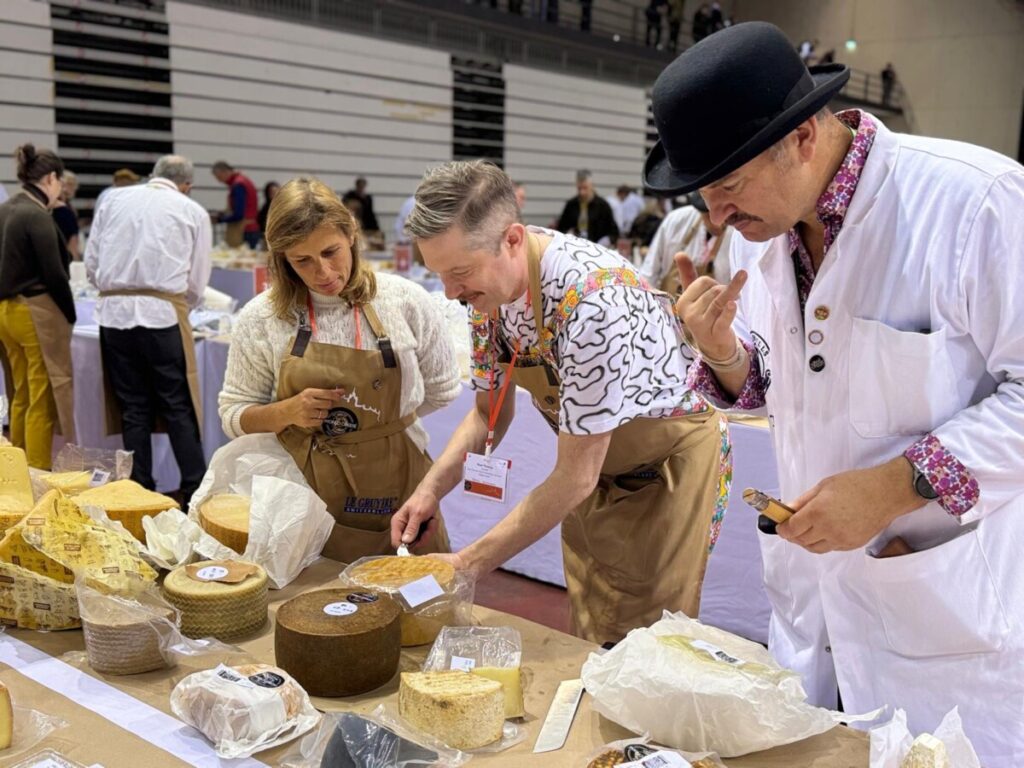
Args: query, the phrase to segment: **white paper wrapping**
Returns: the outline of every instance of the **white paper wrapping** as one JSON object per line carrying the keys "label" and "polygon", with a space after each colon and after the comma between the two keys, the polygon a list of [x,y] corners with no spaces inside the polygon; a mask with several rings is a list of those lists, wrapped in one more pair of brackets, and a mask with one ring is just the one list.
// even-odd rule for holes
{"label": "white paper wrapping", "polygon": [[[897,708],[891,721],[870,731],[870,768],[901,768],[901,764],[910,750],[914,739],[907,726],[906,711]],[[980,768],[980,763],[973,746],[964,732],[958,709],[954,708],[946,714],[933,735],[946,746],[950,768]]]}

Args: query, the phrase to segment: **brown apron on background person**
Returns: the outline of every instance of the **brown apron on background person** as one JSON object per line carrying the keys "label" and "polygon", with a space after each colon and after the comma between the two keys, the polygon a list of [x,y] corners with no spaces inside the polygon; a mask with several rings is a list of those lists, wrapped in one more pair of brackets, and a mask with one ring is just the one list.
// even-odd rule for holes
{"label": "brown apron on background person", "polygon": [[[614,430],[597,487],[587,500],[570,512],[561,525],[563,557],[574,634],[597,644],[619,641],[632,629],[649,625],[660,618],[663,610],[681,611],[694,618],[698,616],[702,583],[711,547],[711,530],[721,483],[719,476],[722,447],[719,414],[713,411],[667,419],[637,418]],[[527,359],[513,369],[513,382],[529,391],[538,409],[557,433],[559,424],[560,386],[556,371],[543,359]],[[542,318],[539,244],[530,237],[530,302],[536,318]]]}
{"label": "brown apron on background person", "polygon": [[[365,556],[395,554],[390,534],[391,516],[410,497],[431,466],[429,455],[419,449],[406,430],[416,419],[415,412],[401,417],[401,395],[402,373],[398,358],[372,304],[353,309],[363,313],[378,343],[380,349],[360,349],[312,341],[312,328],[304,317],[289,354],[281,363],[277,388],[278,401],[290,398],[309,388],[344,390],[344,402],[331,410],[320,429],[289,426],[277,436],[293,458],[316,493],[325,502],[336,523],[321,554],[346,564]],[[418,553],[451,551],[442,517],[438,515],[438,529]]]}
{"label": "brown apron on background person", "polygon": [[[42,293],[32,297],[19,296],[16,300],[24,303],[28,308],[40,347],[40,351],[45,365],[57,416],[56,431],[63,436],[66,443],[75,443],[73,379],[73,369],[71,351],[73,327],[48,293]],[[6,394],[9,404],[13,397],[13,376],[2,345],[0,345],[0,365],[3,369]]]}
{"label": "brown apron on background person", "polygon": [[246,226],[252,222],[252,219],[244,219],[231,222],[225,224],[225,232],[224,241],[229,247],[236,248],[242,246],[245,241],[244,236]]}
{"label": "brown apron on background person", "polygon": [[[144,289],[114,289],[100,292],[100,298],[115,297],[145,297],[162,299],[172,304],[175,310],[186,362],[186,375],[190,394],[200,436],[201,438],[203,425],[201,392],[196,361],[195,348],[189,316],[189,310],[185,296],[181,294],[172,294],[156,290]],[[105,418],[107,435],[121,434],[122,428],[121,410],[113,390],[105,363],[103,367],[103,381],[106,412]],[[162,417],[157,417],[154,432],[162,432],[166,430]]]}

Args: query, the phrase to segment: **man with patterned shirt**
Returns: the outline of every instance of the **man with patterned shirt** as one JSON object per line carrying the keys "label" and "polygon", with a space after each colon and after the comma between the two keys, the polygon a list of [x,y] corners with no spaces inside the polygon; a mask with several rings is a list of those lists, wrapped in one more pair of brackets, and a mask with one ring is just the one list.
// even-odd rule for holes
{"label": "man with patterned shirt", "polygon": [[557,462],[550,475],[488,533],[450,558],[455,566],[478,576],[494,569],[561,523],[565,569],[574,632],[597,643],[617,642],[631,629],[656,621],[666,609],[697,616],[704,570],[727,504],[731,459],[724,419],[685,383],[689,364],[669,298],[652,290],[618,254],[581,238],[522,224],[511,180],[495,165],[481,161],[451,163],[428,173],[416,193],[416,203],[406,225],[429,267],[441,276],[448,296],[472,304],[473,382],[478,400],[409,501],[398,511],[392,525],[392,543],[413,542],[421,525],[437,514],[440,499],[458,485],[473,484],[472,469],[486,459],[506,465],[488,454],[513,420],[516,386],[524,387],[557,436]]}
{"label": "man with patterned shirt", "polygon": [[676,257],[685,290],[676,308],[701,359],[690,371],[693,386],[722,407],[768,410],[783,492],[796,514],[761,540],[767,589],[773,608],[769,647],[781,663],[800,672],[815,704],[836,706],[836,683],[848,712],[888,705],[906,708],[912,732],[932,730],[947,711],[958,705],[968,734],[988,768],[1024,766],[1024,571],[1018,563],[1024,547],[1024,217],[1024,168],[1009,159],[972,145],[891,133],[869,114],[854,110],[833,115],[824,107],[850,76],[842,64],[806,69],[778,28],[752,22],[730,28],[689,49],[662,73],[654,89],[654,113],[661,140],[646,161],[646,183],[657,191],[677,194],[699,188],[714,221],[737,227],[730,254],[734,277],[727,286],[696,276],[691,263]]}

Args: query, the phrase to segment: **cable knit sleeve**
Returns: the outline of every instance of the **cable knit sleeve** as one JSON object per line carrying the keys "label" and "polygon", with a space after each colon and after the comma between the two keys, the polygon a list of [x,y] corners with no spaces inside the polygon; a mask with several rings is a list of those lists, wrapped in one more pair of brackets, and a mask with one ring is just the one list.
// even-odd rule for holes
{"label": "cable knit sleeve", "polygon": [[218,398],[218,409],[225,434],[232,439],[246,434],[239,423],[242,413],[250,406],[271,403],[275,397],[278,362],[275,358],[275,348],[283,348],[288,339],[288,328],[273,316],[266,294],[261,294],[248,303],[240,313],[233,331],[223,387]]}
{"label": "cable knit sleeve", "polygon": [[424,401],[419,410],[420,415],[442,408],[455,400],[461,391],[460,376],[458,365],[448,327],[440,307],[433,297],[419,285],[408,283],[409,300],[405,306],[407,321],[416,339],[417,358],[424,385]]}

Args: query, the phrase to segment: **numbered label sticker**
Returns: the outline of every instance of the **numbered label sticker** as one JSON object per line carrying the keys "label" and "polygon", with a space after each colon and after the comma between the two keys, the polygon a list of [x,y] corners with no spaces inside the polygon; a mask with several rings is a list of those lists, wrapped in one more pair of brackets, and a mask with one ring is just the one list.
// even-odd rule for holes
{"label": "numbered label sticker", "polygon": [[358,606],[352,603],[343,601],[327,604],[323,609],[324,613],[331,616],[345,616],[353,614],[358,610]]}
{"label": "numbered label sticker", "polygon": [[197,571],[196,576],[200,579],[206,581],[213,581],[224,578],[229,573],[228,569],[221,566],[207,566]]}
{"label": "numbered label sticker", "polygon": [[451,659],[450,669],[454,670],[471,671],[475,666],[475,660],[470,658],[456,656],[452,656]]}

